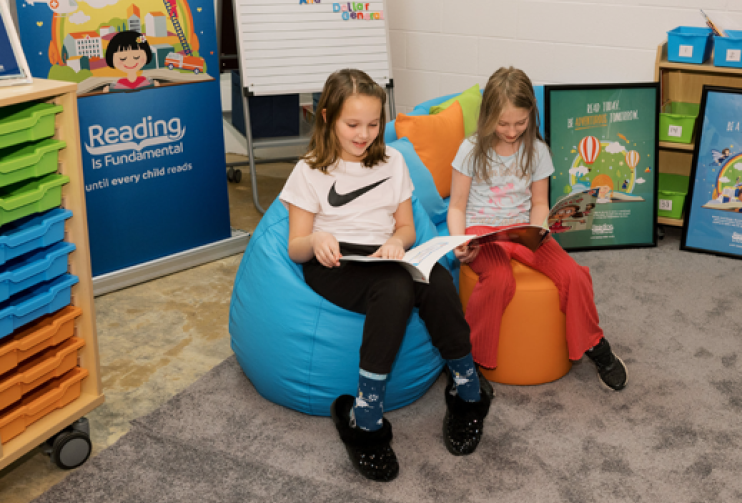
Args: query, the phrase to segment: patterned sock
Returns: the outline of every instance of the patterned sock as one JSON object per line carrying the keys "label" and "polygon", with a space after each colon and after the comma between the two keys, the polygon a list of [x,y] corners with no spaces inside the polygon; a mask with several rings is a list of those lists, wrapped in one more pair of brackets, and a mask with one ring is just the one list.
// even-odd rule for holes
{"label": "patterned sock", "polygon": [[455,390],[462,400],[469,402],[478,402],[480,399],[480,385],[478,376],[476,371],[471,353],[462,358],[454,360],[447,360],[447,364],[452,374],[455,385]]}
{"label": "patterned sock", "polygon": [[381,428],[383,424],[383,402],[385,393],[387,374],[375,374],[360,369],[358,392],[351,415],[351,426],[355,420],[355,427],[368,431],[375,431]]}

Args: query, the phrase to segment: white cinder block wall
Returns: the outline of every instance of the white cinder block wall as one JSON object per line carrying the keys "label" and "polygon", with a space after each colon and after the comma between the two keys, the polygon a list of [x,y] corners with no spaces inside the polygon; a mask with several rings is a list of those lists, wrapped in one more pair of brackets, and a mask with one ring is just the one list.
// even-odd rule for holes
{"label": "white cinder block wall", "polygon": [[536,85],[568,83],[621,83],[653,80],[657,46],[666,39],[666,32],[678,26],[705,26],[699,9],[703,9],[721,28],[742,30],[742,0],[403,0],[386,0],[397,112],[408,112],[418,103],[442,95],[462,91],[476,83],[483,87],[490,75],[501,66],[513,66],[523,69]]}

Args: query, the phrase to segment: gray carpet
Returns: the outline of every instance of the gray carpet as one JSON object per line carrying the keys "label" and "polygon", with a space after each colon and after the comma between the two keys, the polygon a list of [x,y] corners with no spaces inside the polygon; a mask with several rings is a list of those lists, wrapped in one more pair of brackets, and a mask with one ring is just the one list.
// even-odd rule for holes
{"label": "gray carpet", "polygon": [[658,248],[573,253],[578,262],[591,267],[599,311],[606,336],[630,369],[629,386],[619,394],[600,387],[590,361],[577,362],[569,374],[555,383],[533,387],[495,386],[497,395],[479,448],[471,457],[451,457],[442,443],[443,381],[442,377],[420,401],[387,415],[394,428],[394,447],[402,465],[398,479],[388,484],[371,483],[355,473],[329,419],[307,416],[270,403],[257,394],[232,356],[152,414],[136,420],[129,433],[35,501],[39,503],[90,502],[499,502],[729,502],[742,500],[742,426],[741,328],[742,324],[742,261],[679,251],[679,230],[671,229]]}

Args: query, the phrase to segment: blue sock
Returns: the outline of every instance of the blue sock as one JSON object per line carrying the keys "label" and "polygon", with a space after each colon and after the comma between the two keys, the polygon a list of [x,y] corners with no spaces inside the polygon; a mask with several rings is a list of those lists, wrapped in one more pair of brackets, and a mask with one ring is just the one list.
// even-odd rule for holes
{"label": "blue sock", "polygon": [[452,374],[457,394],[466,402],[478,402],[480,399],[480,385],[478,376],[476,371],[471,353],[462,358],[454,360],[447,360],[447,364]]}
{"label": "blue sock", "polygon": [[370,431],[375,431],[380,429],[383,424],[383,403],[385,392],[387,374],[375,374],[360,369],[358,393],[352,411],[352,416],[355,421],[355,426],[363,430]]}

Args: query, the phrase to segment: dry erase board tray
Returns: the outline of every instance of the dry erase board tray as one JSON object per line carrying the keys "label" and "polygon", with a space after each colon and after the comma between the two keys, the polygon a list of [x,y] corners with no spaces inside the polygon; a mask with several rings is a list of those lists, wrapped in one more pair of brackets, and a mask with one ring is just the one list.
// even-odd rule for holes
{"label": "dry erase board tray", "polygon": [[34,143],[18,145],[0,150],[0,187],[2,187],[27,180],[31,178],[37,178],[57,171],[59,150],[66,146],[65,142],[52,139],[46,139]]}
{"label": "dry erase board tray", "polygon": [[52,380],[45,384],[22,399],[19,403],[0,412],[0,443],[5,443],[19,435],[30,425],[52,412],[69,404],[79,397],[82,389],[81,382],[89,374],[86,369],[77,367],[60,377]]}
{"label": "dry erase board tray", "polygon": [[33,141],[53,136],[55,132],[55,115],[63,110],[63,106],[50,103],[37,103],[30,105],[24,103],[0,108],[0,149],[26,142]]}
{"label": "dry erase board tray", "polygon": [[0,410],[7,408],[20,400],[25,395],[52,379],[57,378],[76,367],[78,358],[78,350],[85,345],[85,341],[77,337],[72,337],[60,345],[49,348],[27,361],[15,371],[0,378]]}
{"label": "dry erase board tray", "polygon": [[[32,214],[39,213],[60,205],[61,201],[61,186],[69,182],[69,176],[58,174],[51,174],[25,183],[18,183],[0,189],[0,226]],[[0,232],[5,231],[1,227]]]}
{"label": "dry erase board tray", "polygon": [[13,370],[24,361],[47,348],[61,343],[73,336],[75,325],[75,319],[82,314],[82,309],[70,305],[50,315],[44,316],[26,326],[23,330],[0,341],[0,375]]}
{"label": "dry erase board tray", "polygon": [[56,311],[69,304],[71,299],[71,287],[78,282],[78,277],[66,274],[50,281],[42,283],[1,303],[0,304],[0,340],[22,326],[35,320],[44,315]]}
{"label": "dry erase board tray", "polygon": [[49,281],[67,272],[68,266],[68,255],[77,248],[74,243],[60,242],[49,247],[40,249],[12,260],[0,268],[0,303],[8,299],[8,298],[44,281]]}
{"label": "dry erase board tray", "polygon": [[65,221],[72,216],[72,211],[61,208],[56,208],[44,213],[23,218],[2,227],[0,237],[0,266],[12,259],[39,248],[49,246],[64,239]]}

